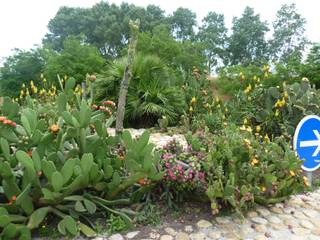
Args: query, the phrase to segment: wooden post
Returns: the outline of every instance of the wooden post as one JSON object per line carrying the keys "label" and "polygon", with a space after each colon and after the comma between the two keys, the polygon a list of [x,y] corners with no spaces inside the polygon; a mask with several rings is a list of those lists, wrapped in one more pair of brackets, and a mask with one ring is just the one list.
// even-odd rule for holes
{"label": "wooden post", "polygon": [[130,81],[130,80],[132,76],[132,71],[135,52],[137,42],[138,38],[139,26],[139,19],[134,22],[130,20],[129,25],[130,25],[131,33],[131,37],[129,41],[128,54],[128,58],[120,88],[118,103],[116,117],[116,134],[118,135],[122,133],[123,129],[123,123],[125,112],[126,98]]}

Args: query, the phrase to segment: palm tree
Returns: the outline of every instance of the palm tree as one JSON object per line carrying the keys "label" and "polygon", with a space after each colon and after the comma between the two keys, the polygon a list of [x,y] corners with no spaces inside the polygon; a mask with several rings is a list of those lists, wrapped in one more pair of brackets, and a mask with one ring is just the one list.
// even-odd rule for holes
{"label": "palm tree", "polygon": [[[154,125],[161,116],[166,116],[170,123],[175,123],[185,108],[185,102],[183,93],[178,86],[180,82],[174,71],[170,68],[158,57],[154,55],[147,55],[137,54],[133,64],[132,78],[129,87],[126,106],[126,123],[131,126],[138,127],[149,127]],[[95,85],[96,101],[102,101],[108,99],[116,101],[118,97],[119,87],[124,70],[126,62],[124,58],[120,58],[111,63],[107,71],[100,75],[99,75]]]}

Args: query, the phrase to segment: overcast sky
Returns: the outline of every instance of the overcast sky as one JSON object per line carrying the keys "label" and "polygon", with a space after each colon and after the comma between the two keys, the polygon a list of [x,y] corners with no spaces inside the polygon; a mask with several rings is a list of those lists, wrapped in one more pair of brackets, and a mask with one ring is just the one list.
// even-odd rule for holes
{"label": "overcast sky", "polygon": [[[11,49],[15,48],[26,49],[30,49],[36,44],[40,44],[42,38],[47,31],[47,25],[50,19],[54,17],[60,6],[90,7],[101,0],[0,0],[0,60],[12,53]],[[199,21],[210,11],[224,14],[227,26],[230,28],[233,16],[240,16],[246,6],[254,7],[256,13],[260,14],[262,19],[271,22],[275,19],[276,12],[283,3],[296,3],[299,12],[307,21],[307,35],[310,40],[316,42],[320,42],[320,16],[319,12],[320,6],[320,1],[316,0],[228,0],[128,0],[125,2],[133,3],[139,6],[146,6],[149,4],[154,4],[159,6],[166,11],[167,14],[172,13],[177,7],[185,7],[190,9],[196,13]],[[120,4],[123,0],[110,0],[109,3],[113,3]]]}

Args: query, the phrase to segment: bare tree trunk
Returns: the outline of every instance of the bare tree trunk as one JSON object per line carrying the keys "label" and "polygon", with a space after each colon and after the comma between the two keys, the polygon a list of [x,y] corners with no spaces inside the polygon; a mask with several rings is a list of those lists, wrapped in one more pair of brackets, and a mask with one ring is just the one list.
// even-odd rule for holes
{"label": "bare tree trunk", "polygon": [[130,21],[130,23],[129,23],[131,31],[131,37],[129,42],[128,55],[127,65],[126,65],[123,77],[120,88],[116,118],[116,134],[121,134],[123,130],[123,123],[125,112],[126,98],[130,81],[132,74],[132,70],[136,46],[138,37],[139,27],[139,20],[134,21],[136,22]]}

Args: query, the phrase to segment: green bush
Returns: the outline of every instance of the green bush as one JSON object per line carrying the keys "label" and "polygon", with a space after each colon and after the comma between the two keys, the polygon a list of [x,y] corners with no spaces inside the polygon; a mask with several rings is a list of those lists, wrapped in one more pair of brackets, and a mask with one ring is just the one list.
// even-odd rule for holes
{"label": "green bush", "polygon": [[131,204],[139,199],[146,186],[140,183],[140,179],[156,180],[161,179],[162,175],[157,169],[157,164],[159,157],[153,150],[153,145],[148,143],[149,137],[148,131],[144,133],[139,140],[133,140],[128,132],[123,133],[120,140],[124,150],[117,147],[119,142],[116,138],[108,136],[106,129],[112,123],[113,119],[107,117],[103,111],[99,110],[93,111],[88,101],[82,100],[79,95],[74,93],[75,79],[68,79],[64,88],[51,103],[42,104],[27,96],[25,106],[20,106],[7,98],[1,108],[0,129],[0,189],[0,238],[5,239],[30,239],[30,231],[39,227],[49,215],[59,217],[57,229],[64,235],[77,235],[80,231],[89,237],[94,235],[89,217],[101,214],[119,216],[126,224],[130,225],[132,221],[125,212],[116,207]]}
{"label": "green bush", "polygon": [[207,195],[211,201],[211,206],[214,214],[218,213],[220,208],[224,206],[230,206],[240,214],[242,211],[247,209],[256,203],[265,204],[275,203],[283,200],[291,194],[301,191],[307,182],[302,177],[301,163],[297,158],[286,142],[283,137],[277,138],[272,143],[260,135],[256,137],[248,132],[242,132],[236,125],[232,125],[224,130],[221,134],[213,137],[213,144],[209,145],[209,154],[204,165],[207,183],[208,181]]}

